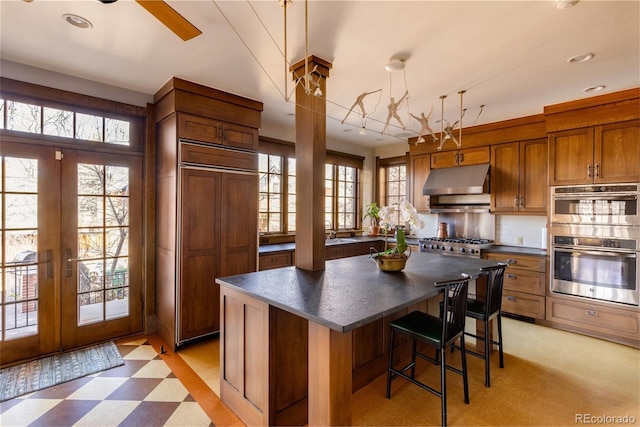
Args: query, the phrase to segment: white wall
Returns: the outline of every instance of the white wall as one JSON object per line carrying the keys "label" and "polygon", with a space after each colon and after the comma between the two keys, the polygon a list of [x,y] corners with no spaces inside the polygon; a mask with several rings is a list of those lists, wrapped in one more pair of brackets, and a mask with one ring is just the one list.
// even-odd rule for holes
{"label": "white wall", "polygon": [[0,76],[7,78],[27,82],[56,89],[63,90],[123,103],[142,107],[146,107],[147,103],[153,103],[153,94],[146,94],[75,77],[14,62],[5,60],[0,60]]}

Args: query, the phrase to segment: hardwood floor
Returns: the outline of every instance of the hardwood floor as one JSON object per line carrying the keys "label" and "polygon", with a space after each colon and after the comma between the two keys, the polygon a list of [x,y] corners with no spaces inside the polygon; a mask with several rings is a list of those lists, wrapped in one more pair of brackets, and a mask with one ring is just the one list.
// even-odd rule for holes
{"label": "hardwood floor", "polygon": [[[601,417],[626,417],[630,424],[640,424],[640,350],[618,344],[504,317],[503,326],[505,354],[505,369],[498,368],[498,353],[494,352],[491,362],[491,389],[484,386],[484,360],[468,356],[470,391],[470,405],[464,405],[461,376],[448,372],[448,423],[452,426],[502,425],[507,426],[561,426],[587,424],[589,416],[593,425]],[[385,398],[386,377],[382,376],[353,395],[353,424],[361,426],[440,425],[440,399],[433,395],[401,379],[393,381],[391,400]],[[192,345],[180,351],[180,356],[216,391],[218,386],[218,365],[206,363],[210,356],[219,354],[217,339]],[[439,388],[439,372],[437,367],[422,361],[421,379]],[[459,352],[455,352],[452,359],[455,364],[459,359]],[[608,424],[614,424],[615,418],[608,418]]]}
{"label": "hardwood floor", "polygon": [[[448,377],[448,423],[453,426],[505,425],[512,426],[562,426],[586,424],[640,424],[640,350],[601,340],[506,318],[503,322],[505,353],[505,369],[498,368],[497,353],[492,356],[491,389],[484,386],[484,360],[469,356],[470,405],[463,404],[461,376],[451,373]],[[190,344],[176,353],[169,351],[159,355],[160,345],[169,348],[156,336],[118,341],[126,366],[0,403],[0,426],[49,425],[122,425],[151,426],[165,425],[242,426],[241,422],[217,397],[219,385],[219,350],[217,338]],[[386,377],[382,376],[353,395],[353,424],[361,426],[440,425],[440,400],[435,396],[401,379],[394,381],[391,399],[385,399]],[[419,369],[421,379],[439,387],[439,368],[424,362]],[[453,363],[460,359],[457,351],[452,357]]]}

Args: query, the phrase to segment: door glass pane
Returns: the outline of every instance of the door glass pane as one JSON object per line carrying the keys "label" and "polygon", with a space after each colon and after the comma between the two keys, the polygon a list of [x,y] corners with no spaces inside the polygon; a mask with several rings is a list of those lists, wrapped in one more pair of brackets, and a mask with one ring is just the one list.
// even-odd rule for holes
{"label": "door glass pane", "polygon": [[129,281],[128,277],[129,231],[129,169],[125,167],[118,167],[93,164],[78,164],[78,225],[77,282],[78,326],[128,316],[129,312]]}
{"label": "door glass pane", "polygon": [[0,321],[1,341],[25,337],[38,334],[38,284],[37,251],[38,234],[37,211],[38,203],[37,186],[38,160],[7,157],[0,157],[0,232],[3,243],[0,247],[0,259],[1,263],[0,274],[0,308],[1,312]]}

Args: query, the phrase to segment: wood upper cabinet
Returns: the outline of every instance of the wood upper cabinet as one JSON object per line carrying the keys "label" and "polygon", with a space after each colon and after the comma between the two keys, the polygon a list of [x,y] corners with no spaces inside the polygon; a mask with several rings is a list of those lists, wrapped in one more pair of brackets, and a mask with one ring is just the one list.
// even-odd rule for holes
{"label": "wood upper cabinet", "polygon": [[178,113],[179,120],[178,131],[179,138],[205,142],[222,145],[254,151],[257,150],[259,137],[257,129],[236,124],[222,122],[217,120],[185,113]]}
{"label": "wood upper cabinet", "polygon": [[558,132],[549,134],[549,185],[563,185],[632,182],[640,181],[640,121],[631,121]]}
{"label": "wood upper cabinet", "polygon": [[547,201],[547,142],[544,138],[536,140],[495,145],[491,147],[491,210],[496,213],[507,212],[546,213]]}
{"label": "wood upper cabinet", "polygon": [[462,149],[454,151],[442,151],[431,154],[431,168],[440,168],[488,163],[490,160],[490,150],[489,146],[480,146],[482,147],[477,147]]}
{"label": "wood upper cabinet", "polygon": [[428,212],[430,207],[430,200],[429,196],[424,196],[422,193],[423,186],[430,172],[430,155],[428,154],[411,156],[410,161],[411,193],[411,199],[412,203],[418,212]]}

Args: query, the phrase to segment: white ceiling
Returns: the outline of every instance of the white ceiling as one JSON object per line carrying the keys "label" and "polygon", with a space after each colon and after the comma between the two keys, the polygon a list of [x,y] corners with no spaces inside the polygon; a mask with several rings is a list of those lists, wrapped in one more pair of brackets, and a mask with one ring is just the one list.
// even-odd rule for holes
{"label": "white ceiling", "polygon": [[[542,113],[544,106],[640,86],[640,1],[582,1],[572,8],[559,10],[553,0],[519,1],[308,1],[308,52],[333,64],[327,84],[327,135],[329,139],[373,147],[404,141],[421,129],[419,123],[408,116],[409,111],[418,116],[434,107],[431,126],[438,133],[440,116],[455,123],[460,112],[460,90],[465,90],[463,127]],[[261,135],[294,140],[294,103],[285,99],[294,90],[290,75],[285,79],[283,10],[277,0],[248,1],[172,0],[167,2],[202,31],[202,35],[184,43],[133,0],[121,0],[109,5],[97,1],[1,0],[0,5],[0,58],[7,60],[152,95],[173,76],[264,102]],[[288,10],[288,57],[290,64],[305,58],[305,1],[295,0]],[[406,86],[410,96],[399,112],[407,128],[404,132],[394,119],[387,134],[382,135],[390,97],[401,98]],[[359,93],[383,89],[365,98],[367,136],[358,135],[363,122],[356,109],[341,123]],[[84,30],[73,27],[61,19],[64,13],[78,14],[93,22],[93,29]],[[387,72],[384,65],[395,57],[406,60],[406,71]],[[568,57],[591,52],[596,56],[587,63],[568,64]],[[584,93],[583,88],[601,84],[607,87],[599,93]],[[442,113],[440,95],[447,95]],[[477,120],[481,105],[486,106]]]}

